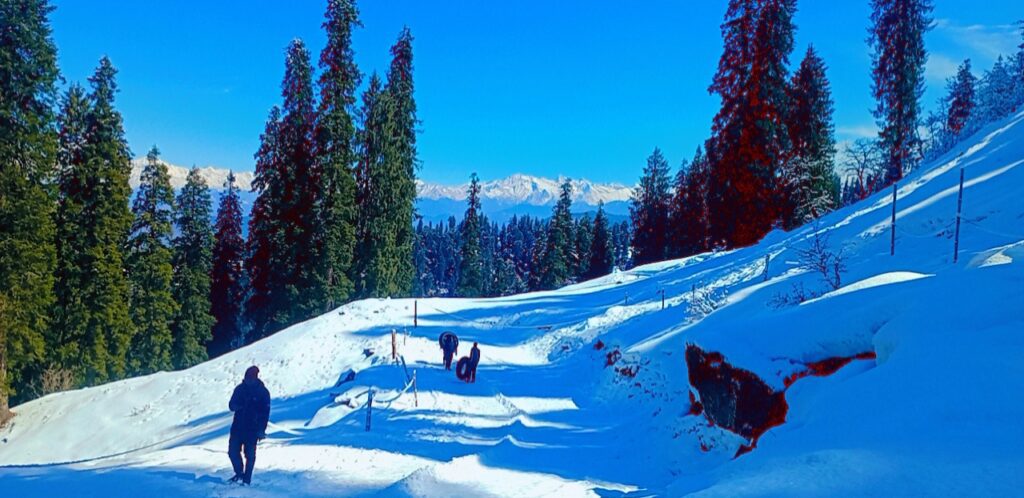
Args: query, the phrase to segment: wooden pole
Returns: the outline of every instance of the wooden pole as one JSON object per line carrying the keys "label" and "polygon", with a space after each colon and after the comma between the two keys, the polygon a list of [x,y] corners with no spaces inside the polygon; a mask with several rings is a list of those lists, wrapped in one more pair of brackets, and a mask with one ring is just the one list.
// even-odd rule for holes
{"label": "wooden pole", "polygon": [[768,271],[770,259],[770,255],[766,254],[764,260],[764,266],[763,279],[764,281],[768,281]]}
{"label": "wooden pole", "polygon": [[891,231],[891,240],[890,255],[894,257],[895,251],[896,225],[896,212],[897,190],[897,186],[894,182],[893,186],[892,199]]}
{"label": "wooden pole", "polygon": [[418,300],[414,300],[414,328],[418,328]]}
{"label": "wooden pole", "polygon": [[392,353],[392,360],[397,362],[397,333],[395,329],[392,329],[391,333]]}
{"label": "wooden pole", "polygon": [[962,202],[964,179],[964,170],[962,167],[960,171],[959,188],[957,206],[955,237],[953,262],[957,264],[958,258],[959,242],[960,228],[961,224]]}
{"label": "wooden pole", "polygon": [[414,394],[414,406],[418,408],[418,398],[417,377],[417,373],[415,369],[413,372],[412,379]]}
{"label": "wooden pole", "polygon": [[368,396],[366,418],[366,424],[365,429],[367,432],[371,430],[372,404],[373,400],[373,393],[374,395],[372,388],[368,392]]}
{"label": "wooden pole", "polygon": [[661,296],[661,309],[664,310],[665,308],[665,290],[663,289],[660,290]]}

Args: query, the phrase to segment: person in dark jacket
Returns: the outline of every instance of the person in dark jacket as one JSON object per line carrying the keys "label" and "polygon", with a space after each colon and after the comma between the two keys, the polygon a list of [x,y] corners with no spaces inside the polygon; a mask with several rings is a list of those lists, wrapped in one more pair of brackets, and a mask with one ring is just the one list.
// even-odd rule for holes
{"label": "person in dark jacket", "polygon": [[477,368],[480,360],[480,351],[478,347],[478,343],[474,342],[472,349],[471,347],[469,366],[468,382],[473,383],[475,382]]}
{"label": "person in dark jacket", "polygon": [[446,370],[451,370],[451,366],[453,358],[457,353],[458,349],[458,338],[452,332],[444,332],[441,336],[439,340],[443,353],[443,357],[444,365]]}
{"label": "person in dark jacket", "polygon": [[[255,461],[257,442],[265,438],[270,409],[270,393],[258,377],[259,369],[254,365],[246,370],[243,382],[236,387],[229,402],[229,409],[235,413],[230,432],[228,453],[235,475],[230,479],[231,483],[240,481],[246,485],[250,485]],[[242,454],[244,450],[245,464],[243,467]]]}

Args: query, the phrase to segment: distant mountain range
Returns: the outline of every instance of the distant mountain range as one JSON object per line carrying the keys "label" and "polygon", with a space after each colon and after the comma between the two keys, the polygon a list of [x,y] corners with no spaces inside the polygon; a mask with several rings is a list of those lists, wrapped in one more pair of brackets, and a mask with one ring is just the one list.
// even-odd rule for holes
{"label": "distant mountain range", "polygon": [[[198,169],[210,188],[219,190],[223,188],[230,170],[211,166],[205,166]],[[162,161],[168,168],[172,187],[177,190],[185,185],[190,168],[171,164]],[[143,156],[132,161],[132,172],[129,182],[132,189],[138,188],[141,173],[147,161]],[[250,191],[254,173],[247,171],[235,171],[236,183],[241,191]]]}
{"label": "distant mountain range", "polygon": [[[525,215],[547,217],[560,194],[560,186],[564,178],[554,179],[520,174],[514,174],[503,179],[481,182],[481,202],[483,211],[492,221],[503,222],[515,215]],[[573,180],[573,212],[577,214],[596,212],[598,204],[603,202],[607,213],[614,222],[627,216],[632,187],[614,183],[598,183],[583,179]],[[451,216],[461,218],[465,212],[468,184],[448,185],[417,180],[417,211],[426,222],[438,222],[446,220]],[[242,206],[247,215],[256,196],[250,192],[254,173],[247,171],[235,172],[236,182],[241,191]],[[214,192],[221,191],[229,173],[227,169],[208,166],[199,168],[201,174]],[[166,163],[173,188],[179,189],[185,184],[189,168]],[[136,158],[132,163],[131,188],[136,189],[146,158]],[[215,193],[213,197],[215,210],[218,197]]]}
{"label": "distant mountain range", "polygon": [[[551,208],[557,201],[560,195],[560,187],[565,178],[553,179],[520,174],[514,174],[502,179],[481,182],[481,203],[483,212],[494,221],[503,222],[515,215],[525,215],[545,217],[551,215]],[[596,212],[598,204],[603,202],[606,210],[613,219],[628,215],[628,205],[632,192],[632,187],[614,183],[601,184],[582,179],[571,181],[573,188],[573,213]],[[427,221],[442,221],[451,216],[461,218],[465,211],[469,184],[447,185],[417,181],[418,198],[417,203],[418,213]]]}

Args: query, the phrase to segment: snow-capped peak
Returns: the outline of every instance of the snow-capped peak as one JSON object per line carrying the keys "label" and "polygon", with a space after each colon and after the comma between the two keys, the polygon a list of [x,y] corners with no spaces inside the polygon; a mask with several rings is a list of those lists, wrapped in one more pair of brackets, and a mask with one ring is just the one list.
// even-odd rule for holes
{"label": "snow-capped peak", "polygon": [[[516,173],[502,179],[481,182],[481,197],[486,200],[512,204],[546,205],[555,202],[560,194],[560,186],[565,178],[552,179]],[[585,179],[571,180],[573,188],[573,201],[596,206],[600,202],[606,203],[629,200],[632,193],[632,188],[618,183],[598,183]],[[467,196],[468,183],[457,185],[447,185],[417,180],[418,196],[422,199],[437,200],[441,199],[464,200]]]}
{"label": "snow-capped peak", "polygon": [[[211,189],[222,189],[230,172],[229,169],[207,166],[197,168]],[[190,168],[171,164],[164,161],[160,161],[167,166],[171,184],[174,189],[179,189],[185,185]],[[146,158],[140,157],[133,160],[131,176],[129,182],[132,189],[139,187],[141,173],[146,163]],[[250,191],[254,174],[249,171],[234,171],[237,187],[243,191]]]}

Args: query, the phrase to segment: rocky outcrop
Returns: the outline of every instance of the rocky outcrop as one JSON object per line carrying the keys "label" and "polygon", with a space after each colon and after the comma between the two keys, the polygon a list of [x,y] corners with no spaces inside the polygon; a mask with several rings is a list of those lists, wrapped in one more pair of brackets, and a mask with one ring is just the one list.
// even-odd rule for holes
{"label": "rocky outcrop", "polygon": [[735,456],[740,456],[756,447],[758,438],[768,430],[785,422],[788,406],[785,397],[786,389],[802,377],[830,375],[856,359],[875,359],[874,352],[868,352],[849,357],[834,357],[807,364],[804,369],[784,379],[785,388],[777,391],[757,375],[750,371],[730,365],[721,353],[707,352],[690,343],[686,350],[689,383],[699,396],[699,401],[691,392],[690,397],[691,407],[689,413],[695,415],[703,414],[709,422],[745,438],[749,443],[740,448]]}

